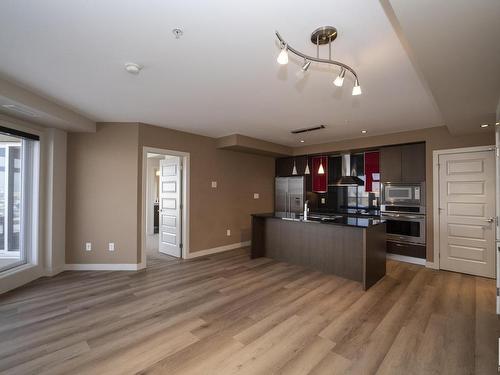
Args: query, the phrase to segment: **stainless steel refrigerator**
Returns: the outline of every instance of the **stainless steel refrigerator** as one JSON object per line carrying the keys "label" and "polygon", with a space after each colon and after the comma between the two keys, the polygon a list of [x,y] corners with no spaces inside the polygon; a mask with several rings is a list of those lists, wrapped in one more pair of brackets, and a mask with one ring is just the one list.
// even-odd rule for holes
{"label": "stainless steel refrigerator", "polygon": [[303,211],[305,192],[305,177],[277,177],[275,180],[275,215],[281,217],[298,218]]}

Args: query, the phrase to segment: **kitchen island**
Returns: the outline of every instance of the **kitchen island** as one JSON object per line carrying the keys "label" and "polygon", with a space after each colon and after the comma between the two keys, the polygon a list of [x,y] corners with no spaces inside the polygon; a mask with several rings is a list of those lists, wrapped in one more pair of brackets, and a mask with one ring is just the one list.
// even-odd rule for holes
{"label": "kitchen island", "polygon": [[354,217],[347,215],[330,216],[328,217],[311,215],[308,220],[283,218],[277,216],[273,213],[252,214],[252,235],[251,258],[267,257],[286,262],[303,266],[356,281],[361,282],[364,290],[369,288],[386,274],[386,233],[385,222],[379,219]]}

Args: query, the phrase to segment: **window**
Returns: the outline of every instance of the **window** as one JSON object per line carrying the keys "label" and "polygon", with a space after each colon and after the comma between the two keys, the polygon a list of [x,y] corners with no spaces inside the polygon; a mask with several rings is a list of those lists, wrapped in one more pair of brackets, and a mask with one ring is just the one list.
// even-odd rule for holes
{"label": "window", "polygon": [[23,133],[1,128],[0,137],[0,272],[22,265],[30,261],[33,238],[33,212],[34,192],[38,190],[34,178],[34,173],[37,168],[35,160],[38,160],[38,144],[37,137],[29,135],[22,137]]}
{"label": "window", "polygon": [[[378,206],[379,188],[379,182],[374,182],[373,187],[371,192],[365,192],[365,186],[353,186],[347,188],[348,204],[348,208],[362,208],[364,209],[376,207]],[[364,181],[366,181],[366,176],[357,176]],[[375,200],[377,203],[373,204]]]}

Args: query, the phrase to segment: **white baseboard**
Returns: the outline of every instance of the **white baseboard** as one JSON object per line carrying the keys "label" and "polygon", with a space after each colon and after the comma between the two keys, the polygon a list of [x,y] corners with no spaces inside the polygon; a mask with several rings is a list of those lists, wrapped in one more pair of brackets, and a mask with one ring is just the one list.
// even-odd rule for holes
{"label": "white baseboard", "polygon": [[427,268],[435,269],[438,270],[439,268],[438,264],[434,262],[432,262],[426,261],[426,264],[425,264]]}
{"label": "white baseboard", "polygon": [[66,270],[66,265],[61,265],[61,266],[54,268],[50,268],[45,270],[45,276],[50,277],[52,277]]}
{"label": "white baseboard", "polygon": [[223,246],[212,248],[189,253],[186,258],[189,259],[212,254],[231,250],[243,247],[250,246],[251,242],[252,241],[247,241],[243,242],[235,243]]}
{"label": "white baseboard", "polygon": [[387,253],[386,257],[393,260],[405,262],[420,265],[426,265],[426,259],[419,258],[401,255],[397,254]]}
{"label": "white baseboard", "polygon": [[66,264],[64,269],[67,271],[136,271],[146,267],[140,262],[139,264]]}

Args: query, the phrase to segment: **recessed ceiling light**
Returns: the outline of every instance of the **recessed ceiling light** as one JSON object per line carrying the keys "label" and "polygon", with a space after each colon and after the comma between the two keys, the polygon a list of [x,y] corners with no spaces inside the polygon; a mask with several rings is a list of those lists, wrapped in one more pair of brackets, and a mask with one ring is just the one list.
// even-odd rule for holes
{"label": "recessed ceiling light", "polygon": [[489,126],[489,124],[481,124],[480,126],[481,128],[485,128]]}
{"label": "recessed ceiling light", "polygon": [[139,74],[142,68],[143,67],[139,65],[134,63],[126,63],[125,66],[125,70],[130,73],[133,74]]}
{"label": "recessed ceiling light", "polygon": [[306,142],[305,141],[301,139],[299,142],[302,143]]}
{"label": "recessed ceiling light", "polygon": [[366,134],[367,132],[367,130],[361,130],[362,135],[363,134]]}

